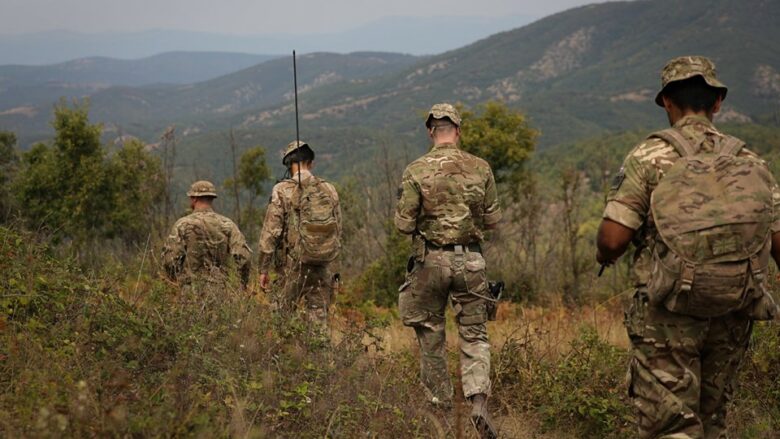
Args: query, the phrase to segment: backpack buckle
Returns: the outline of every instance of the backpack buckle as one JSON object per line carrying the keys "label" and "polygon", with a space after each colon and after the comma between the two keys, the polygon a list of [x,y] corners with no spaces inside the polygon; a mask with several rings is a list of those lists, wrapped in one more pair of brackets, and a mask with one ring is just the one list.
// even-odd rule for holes
{"label": "backpack buckle", "polygon": [[464,249],[463,245],[456,244],[453,247],[455,258],[454,257],[456,263],[462,264],[464,260]]}
{"label": "backpack buckle", "polygon": [[758,256],[759,255],[755,254],[751,256],[749,261],[750,267],[754,280],[759,283],[764,280],[764,270],[761,266],[761,264]]}
{"label": "backpack buckle", "polygon": [[682,266],[681,282],[680,291],[691,291],[695,273],[695,265],[687,262]]}

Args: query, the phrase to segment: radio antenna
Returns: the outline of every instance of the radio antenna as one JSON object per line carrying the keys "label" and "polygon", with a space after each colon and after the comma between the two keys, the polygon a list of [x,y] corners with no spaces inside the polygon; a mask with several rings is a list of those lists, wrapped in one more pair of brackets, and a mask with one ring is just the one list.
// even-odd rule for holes
{"label": "radio antenna", "polygon": [[[296,136],[296,152],[300,147],[299,122],[298,96],[297,75],[296,52],[297,51],[293,50],[293,65],[294,87],[295,118]],[[301,163],[302,162],[298,161],[298,181],[299,187],[302,187],[301,176]],[[300,159],[300,154],[298,154],[298,158]]]}

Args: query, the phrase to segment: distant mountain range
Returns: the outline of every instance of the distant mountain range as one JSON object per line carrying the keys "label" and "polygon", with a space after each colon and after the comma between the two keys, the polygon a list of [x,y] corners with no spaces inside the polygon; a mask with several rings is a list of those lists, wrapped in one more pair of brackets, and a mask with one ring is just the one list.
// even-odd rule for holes
{"label": "distant mountain range", "polygon": [[[424,57],[383,53],[312,53],[299,58],[301,119],[307,137],[323,145],[328,160],[353,162],[369,158],[378,145],[422,148],[426,144],[420,122],[429,104],[439,101],[461,102],[469,108],[495,98],[527,113],[532,125],[541,130],[540,149],[603,133],[664,126],[666,116],[651,102],[659,85],[659,72],[667,59],[684,54],[703,54],[716,60],[721,78],[731,87],[720,119],[738,122],[780,123],[780,114],[780,0],[639,0],[628,2],[610,2],[573,9],[436,56]],[[183,149],[201,161],[218,157],[226,129],[235,128],[242,143],[279,147],[287,142],[293,129],[292,81],[291,60],[288,55],[230,74],[189,85],[121,86],[89,92],[93,119],[107,124],[109,134],[120,131],[153,142],[165,126],[176,123]],[[47,104],[8,104],[0,94],[0,129],[16,130],[23,144],[49,136],[51,95]]]}
{"label": "distant mountain range", "polygon": [[[15,131],[23,145],[46,137],[50,131],[51,107],[59,97],[89,97],[91,105],[91,117],[110,126],[130,128],[129,134],[147,138],[171,123],[185,121],[194,126],[187,132],[196,133],[210,130],[215,119],[229,125],[231,115],[256,108],[264,108],[290,101],[293,95],[293,77],[291,56],[271,60],[213,79],[192,84],[178,85],[155,84],[140,87],[122,86],[108,86],[104,83],[76,82],[46,82],[47,78],[57,76],[60,66],[28,68],[39,69],[39,82],[34,78],[0,81],[0,128]],[[318,88],[364,82],[407,68],[422,58],[400,54],[363,52],[350,54],[320,53],[301,55],[298,61],[301,68],[298,79],[299,93],[304,95]],[[91,72],[87,76],[100,74],[96,69],[85,69]],[[0,66],[0,76],[5,69],[15,69]],[[66,64],[80,65],[80,61]],[[189,64],[198,64],[193,59]]]}
{"label": "distant mountain range", "polygon": [[96,87],[105,87],[114,85],[135,86],[154,84],[187,84],[204,81],[241,70],[279,56],[223,52],[167,52],[148,57],[130,60],[104,57],[96,57],[82,58],[52,65],[37,66],[23,65],[0,65],[0,87],[12,87],[35,86],[43,84],[92,84]]}
{"label": "distant mountain range", "polygon": [[50,64],[81,58],[100,56],[127,59],[141,58],[164,52],[179,51],[207,51],[276,54],[288,54],[296,48],[299,52],[332,52],[345,53],[359,51],[376,51],[420,54],[433,54],[456,48],[501,31],[519,27],[532,21],[536,17],[524,16],[494,17],[467,17],[442,16],[425,18],[409,17],[387,17],[345,32],[301,35],[278,34],[234,35],[172,30],[154,30],[126,33],[116,32],[89,34],[67,31],[57,31],[16,35],[3,35],[0,29],[0,64]]}

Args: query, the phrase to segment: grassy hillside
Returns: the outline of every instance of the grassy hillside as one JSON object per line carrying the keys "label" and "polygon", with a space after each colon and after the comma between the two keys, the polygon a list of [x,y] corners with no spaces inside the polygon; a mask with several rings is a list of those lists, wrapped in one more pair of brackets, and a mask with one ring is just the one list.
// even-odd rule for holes
{"label": "grassy hillside", "polygon": [[463,48],[434,57],[374,84],[322,89],[308,97],[307,116],[325,125],[353,123],[357,114],[363,123],[407,132],[430,102],[442,100],[458,101],[471,105],[490,99],[501,99],[525,111],[542,130],[541,145],[551,145],[595,134],[603,130],[621,130],[664,123],[663,114],[651,103],[659,83],[659,70],[669,58],[684,54],[703,54],[715,59],[724,81],[732,88],[724,113],[727,119],[744,121],[760,119],[777,112],[780,107],[780,49],[774,43],[780,36],[780,2],[754,1],[749,8],[734,0],[645,0],[630,2],[611,2],[569,10],[516,30],[499,34]]}

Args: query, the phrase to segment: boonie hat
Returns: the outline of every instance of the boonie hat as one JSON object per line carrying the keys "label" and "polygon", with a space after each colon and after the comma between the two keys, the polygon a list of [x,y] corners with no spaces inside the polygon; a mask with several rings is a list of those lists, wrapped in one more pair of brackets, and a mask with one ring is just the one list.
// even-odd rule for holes
{"label": "boonie hat", "polygon": [[462,120],[460,115],[456,108],[452,105],[447,103],[440,103],[432,106],[427,116],[425,124],[429,129],[432,119],[442,119],[446,118],[448,119],[457,126],[460,127]]}
{"label": "boonie hat", "polygon": [[210,181],[201,180],[193,183],[190,187],[189,191],[187,192],[187,196],[192,197],[210,197],[217,198],[217,195],[215,187]]}
{"label": "boonie hat", "polygon": [[717,73],[714,63],[706,57],[702,56],[684,56],[672,59],[666,64],[661,73],[661,78],[662,86],[655,99],[656,104],[663,107],[663,102],[662,98],[663,92],[667,85],[673,82],[685,80],[700,75],[709,86],[719,89],[722,93],[722,98],[725,99],[728,90],[726,86],[717,79]]}
{"label": "boonie hat", "polygon": [[312,153],[312,160],[314,157],[314,152],[310,145],[304,141],[296,140],[298,141],[293,141],[288,144],[285,150],[282,161],[286,166],[287,164],[285,159],[292,153],[301,148],[307,147]]}

